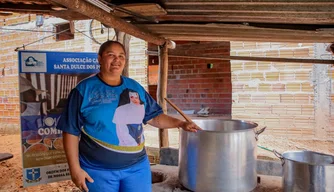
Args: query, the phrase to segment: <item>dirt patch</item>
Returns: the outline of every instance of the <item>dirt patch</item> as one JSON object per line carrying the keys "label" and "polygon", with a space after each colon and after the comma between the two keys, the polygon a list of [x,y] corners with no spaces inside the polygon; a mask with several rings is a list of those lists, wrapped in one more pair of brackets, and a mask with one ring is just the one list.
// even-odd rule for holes
{"label": "dirt patch", "polygon": [[23,188],[22,175],[22,163],[21,148],[20,135],[0,135],[0,152],[10,153],[14,155],[14,158],[1,162],[0,163],[0,192],[59,192],[65,192],[78,191],[78,189],[73,185],[71,181],[66,181],[51,183],[43,185],[35,186],[33,187]]}

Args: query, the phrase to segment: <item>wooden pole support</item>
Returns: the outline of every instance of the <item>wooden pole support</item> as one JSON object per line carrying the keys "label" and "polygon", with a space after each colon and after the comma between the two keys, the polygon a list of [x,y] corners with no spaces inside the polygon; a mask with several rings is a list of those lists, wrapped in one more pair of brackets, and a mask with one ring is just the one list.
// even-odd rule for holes
{"label": "wooden pole support", "polygon": [[[163,99],[167,97],[167,88],[168,68],[168,49],[166,45],[162,46],[159,46],[159,73],[157,91],[157,100],[158,104],[162,107],[164,113],[166,114],[167,112],[167,105],[165,100]],[[159,129],[159,146],[160,148],[169,146],[168,135],[168,129]]]}

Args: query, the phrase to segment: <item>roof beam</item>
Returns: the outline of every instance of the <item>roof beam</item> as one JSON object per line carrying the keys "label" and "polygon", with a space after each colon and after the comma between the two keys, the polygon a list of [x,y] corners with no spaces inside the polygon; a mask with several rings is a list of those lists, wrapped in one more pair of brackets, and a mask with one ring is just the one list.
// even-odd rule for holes
{"label": "roof beam", "polygon": [[[221,57],[202,55],[204,56],[199,55],[195,56],[191,55],[187,55],[175,54],[171,53],[167,56],[170,57],[186,58],[199,59],[219,60],[234,60],[253,61],[277,62],[280,63],[280,62],[287,63],[300,63],[319,64],[334,64],[334,60],[316,59],[310,59],[290,58],[286,58],[266,57],[258,57],[238,56],[219,56]],[[155,51],[147,51],[147,55],[157,56],[159,52]]]}
{"label": "roof beam", "polygon": [[309,39],[304,37],[293,36],[281,37],[271,36],[271,38],[269,38],[258,36],[257,37],[239,36],[231,34],[226,34],[224,37],[224,34],[220,35],[205,35],[207,36],[199,35],[193,35],[189,34],[185,35],[172,34],[168,35],[167,34],[163,36],[174,41],[210,41],[214,42],[227,41],[238,41],[259,42],[278,42],[305,43],[325,43],[334,42],[334,37],[330,38],[319,38],[321,37]]}
{"label": "roof beam", "polygon": [[174,10],[180,11],[181,10],[185,12],[191,12],[195,10],[202,10],[207,12],[211,11],[224,12],[224,11],[241,13],[246,12],[265,12],[288,13],[308,13],[317,12],[321,13],[326,12],[334,12],[334,2],[325,2],[327,3],[322,3],[306,4],[302,3],[294,4],[275,4],[275,5],[259,3],[249,4],[226,4],[214,3],[210,4],[206,3],[202,4],[189,4],[185,5],[176,3],[166,3],[166,8],[167,12],[175,12]]}
{"label": "roof beam", "polygon": [[164,4],[168,6],[177,5],[184,5],[188,6],[201,5],[243,5],[265,6],[271,5],[293,5],[312,6],[317,5],[317,6],[329,4],[333,4],[333,1],[322,2],[320,1],[315,2],[314,0],[311,2],[306,2],[302,1],[296,2],[285,1],[277,2],[276,1],[272,2],[256,2],[252,1],[242,2],[233,2],[223,1],[225,2],[219,1],[212,2],[208,1],[194,2],[193,1],[187,2],[167,2]]}
{"label": "roof beam", "polygon": [[51,6],[49,5],[39,5],[25,4],[21,4],[5,3],[6,4],[2,4],[0,8],[0,11],[4,11],[19,12],[25,12],[23,11],[30,12],[49,12],[51,10]]}
{"label": "roof beam", "polygon": [[90,18],[95,19],[107,25],[131,35],[157,45],[162,45],[166,44],[167,48],[175,48],[175,43],[162,37],[160,37],[147,31],[141,29],[103,10],[83,0],[75,0],[71,1],[65,0],[52,0],[52,1],[64,6]]}
{"label": "roof beam", "polygon": [[243,41],[254,41],[269,42],[296,42],[325,43],[329,43],[334,42],[334,30],[323,31],[319,30],[302,30],[280,29],[265,28],[240,25],[214,24],[200,25],[202,24],[162,24],[146,25],[142,24],[137,26],[139,26],[155,32],[160,35],[175,41]]}
{"label": "roof beam", "polygon": [[14,14],[11,12],[0,12],[0,16],[9,16]]}
{"label": "roof beam", "polygon": [[261,23],[268,23],[269,20],[270,23],[291,24],[334,24],[334,12],[330,14],[324,14],[320,13],[314,14],[306,14],[302,13],[298,14],[266,13],[256,13],[252,14],[244,13],[224,13],[213,15],[215,14],[206,15],[192,14],[188,15],[178,14],[159,16],[156,18],[160,21],[169,21],[192,22],[196,21],[197,23],[220,22],[238,22]]}
{"label": "roof beam", "polygon": [[15,3],[19,3],[30,4],[50,4],[45,0],[11,0],[7,2]]}
{"label": "roof beam", "polygon": [[90,18],[84,15],[78,13],[74,11],[68,10],[64,11],[54,11],[50,12],[50,16],[51,15],[55,17],[58,17],[63,19],[71,21],[72,20],[85,20],[90,19]]}
{"label": "roof beam", "polygon": [[[274,2],[286,2],[284,3],[291,2],[289,3],[297,2],[295,3],[299,2],[303,3],[304,2],[333,2],[333,0],[205,0],[205,2],[238,2],[269,2],[267,3]],[[203,2],[203,0],[164,0],[164,3],[177,2]]]}

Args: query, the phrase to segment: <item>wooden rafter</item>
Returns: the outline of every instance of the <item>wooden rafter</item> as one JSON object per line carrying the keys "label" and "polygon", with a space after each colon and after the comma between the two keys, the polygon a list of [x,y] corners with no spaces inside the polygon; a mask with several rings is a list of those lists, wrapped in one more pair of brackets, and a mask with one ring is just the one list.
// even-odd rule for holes
{"label": "wooden rafter", "polygon": [[106,12],[99,8],[83,0],[75,0],[71,1],[65,0],[52,0],[52,1],[69,8],[70,9],[79,13],[85,15],[90,18],[95,19],[107,25],[131,35],[149,42],[158,45],[162,45],[166,44],[168,48],[174,48],[176,44],[170,41],[151,33],[151,32],[143,30],[111,14]]}
{"label": "wooden rafter", "polygon": [[160,35],[173,40],[184,41],[241,41],[282,42],[292,42],[329,43],[334,42],[334,31],[322,31],[279,29],[265,28],[248,26],[244,25],[210,24],[205,25],[195,24],[153,24],[151,25],[137,25],[139,26],[155,32]]}
{"label": "wooden rafter", "polygon": [[[334,2],[331,0],[205,0],[205,2],[213,2],[224,3],[228,2],[237,3],[285,3],[287,2],[291,3],[316,2],[320,3],[321,2],[325,3],[326,2]],[[198,2],[204,2],[204,0],[164,0],[164,3],[181,3]]]}
{"label": "wooden rafter", "polygon": [[17,3],[32,4],[48,4],[50,3],[45,0],[0,0],[0,2],[4,2],[8,3],[9,2],[13,3]]}
{"label": "wooden rafter", "polygon": [[175,11],[167,15],[159,16],[156,18],[160,21],[167,21],[172,22],[176,21],[181,22],[193,22],[193,21],[205,23],[210,22],[239,22],[262,23],[267,23],[269,19],[271,23],[296,24],[334,24],[334,13],[268,13],[264,12],[260,13],[247,12],[243,13],[228,12],[224,11],[220,12],[206,12],[202,10],[191,10],[194,12],[182,12],[183,10],[179,12],[175,12]]}
{"label": "wooden rafter", "polygon": [[14,13],[8,12],[0,12],[0,16],[9,16],[13,14]]}
{"label": "wooden rafter", "polygon": [[90,19],[90,18],[86,16],[71,10],[68,10],[64,11],[53,11],[49,13],[51,15],[57,17],[62,18],[66,20],[83,20]]}
{"label": "wooden rafter", "polygon": [[[193,59],[199,59],[218,60],[234,60],[253,61],[271,62],[280,63],[299,63],[318,64],[334,64],[334,60],[310,59],[290,58],[285,58],[265,57],[257,57],[237,56],[223,56],[219,57],[207,56],[203,56],[195,55],[197,56],[189,55],[172,54],[174,53],[168,55],[168,57],[188,58]],[[159,55],[157,51],[148,51],[147,54],[155,56]]]}
{"label": "wooden rafter", "polygon": [[13,3],[5,3],[0,6],[0,11],[4,11],[21,12],[49,12],[51,9],[51,5],[40,5],[26,4],[22,4],[18,5]]}

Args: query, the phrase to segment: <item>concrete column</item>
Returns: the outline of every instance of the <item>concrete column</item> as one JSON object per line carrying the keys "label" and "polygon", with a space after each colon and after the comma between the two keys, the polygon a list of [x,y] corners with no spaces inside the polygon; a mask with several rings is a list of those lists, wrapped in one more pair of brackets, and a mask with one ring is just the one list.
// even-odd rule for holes
{"label": "concrete column", "polygon": [[[324,64],[314,64],[312,72],[313,73],[314,95],[315,120],[315,137],[318,139],[327,139],[327,134],[330,129],[331,103],[330,97],[331,91],[331,78],[329,77],[328,70],[330,69],[330,65]],[[326,50],[326,44],[322,43],[317,43],[319,44],[315,44],[314,50],[315,58],[318,59],[326,59],[324,58],[328,53]]]}
{"label": "concrete column", "polygon": [[[83,36],[84,40],[84,51],[87,52],[92,52],[93,48],[92,50],[92,40],[90,38],[84,37]],[[85,23],[85,31],[88,31],[84,33],[88,36],[89,36],[89,32],[88,32],[90,29],[90,20],[88,21],[84,21]]]}

